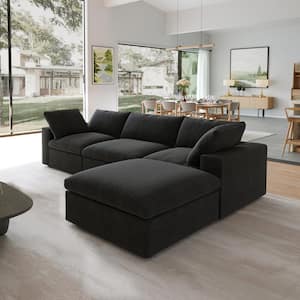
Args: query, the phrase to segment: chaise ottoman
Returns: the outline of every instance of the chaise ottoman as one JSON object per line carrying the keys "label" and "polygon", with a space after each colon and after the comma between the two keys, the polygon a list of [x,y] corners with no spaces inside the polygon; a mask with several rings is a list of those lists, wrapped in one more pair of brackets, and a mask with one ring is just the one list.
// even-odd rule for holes
{"label": "chaise ottoman", "polygon": [[65,180],[66,196],[66,219],[88,231],[98,235],[103,238],[142,257],[151,257],[159,251],[203,227],[217,220],[219,215],[219,195],[220,183],[218,178],[206,172],[193,168],[160,161],[144,159],[134,159],[102,166],[80,172],[70,177]]}

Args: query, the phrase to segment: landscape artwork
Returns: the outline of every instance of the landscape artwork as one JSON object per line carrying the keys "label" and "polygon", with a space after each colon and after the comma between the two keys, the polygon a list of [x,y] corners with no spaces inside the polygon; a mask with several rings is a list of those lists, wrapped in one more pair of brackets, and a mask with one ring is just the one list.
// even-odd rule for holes
{"label": "landscape artwork", "polygon": [[256,87],[256,79],[268,79],[269,65],[269,47],[259,47],[257,48],[249,48],[231,49],[231,63],[230,78],[235,81],[235,86],[240,86],[248,88],[251,87]]}
{"label": "landscape artwork", "polygon": [[94,46],[92,47],[93,69],[93,84],[98,85],[107,84],[111,84],[114,82],[114,78],[113,61],[114,49],[110,47]]}

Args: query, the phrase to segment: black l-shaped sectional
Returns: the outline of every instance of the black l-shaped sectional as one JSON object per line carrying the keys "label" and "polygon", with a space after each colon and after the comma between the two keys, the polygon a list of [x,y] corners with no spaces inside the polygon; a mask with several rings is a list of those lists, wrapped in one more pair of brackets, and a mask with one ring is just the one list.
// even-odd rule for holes
{"label": "black l-shaped sectional", "polygon": [[[242,123],[229,123],[182,117],[171,117],[97,110],[89,123],[79,129],[72,125],[72,117],[68,119],[68,112],[59,112],[58,118],[51,123],[52,129],[44,128],[42,132],[43,154],[43,163],[50,167],[74,174],[65,180],[66,194],[66,218],[77,225],[143,257],[149,257],[178,240],[199,229],[228,215],[261,197],[266,191],[266,171],[267,149],[264,144],[239,142]],[[63,132],[60,136],[53,136],[54,131]]]}

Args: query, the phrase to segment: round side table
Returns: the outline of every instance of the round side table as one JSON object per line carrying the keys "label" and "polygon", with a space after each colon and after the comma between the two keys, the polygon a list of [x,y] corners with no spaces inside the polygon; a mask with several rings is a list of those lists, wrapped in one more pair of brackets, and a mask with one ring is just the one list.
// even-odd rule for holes
{"label": "round side table", "polygon": [[0,236],[6,234],[8,230],[10,217],[12,218],[24,213],[29,210],[30,210],[33,205],[33,202],[31,198],[20,191],[16,188],[7,184],[0,182]]}

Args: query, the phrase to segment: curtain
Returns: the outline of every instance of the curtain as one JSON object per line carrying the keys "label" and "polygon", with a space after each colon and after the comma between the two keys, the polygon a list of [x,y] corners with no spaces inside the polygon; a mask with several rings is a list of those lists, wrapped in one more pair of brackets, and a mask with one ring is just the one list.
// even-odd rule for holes
{"label": "curtain", "polygon": [[210,83],[210,51],[200,49],[198,55],[198,60],[197,81],[197,99],[204,98],[202,97],[206,97],[209,95]]}

